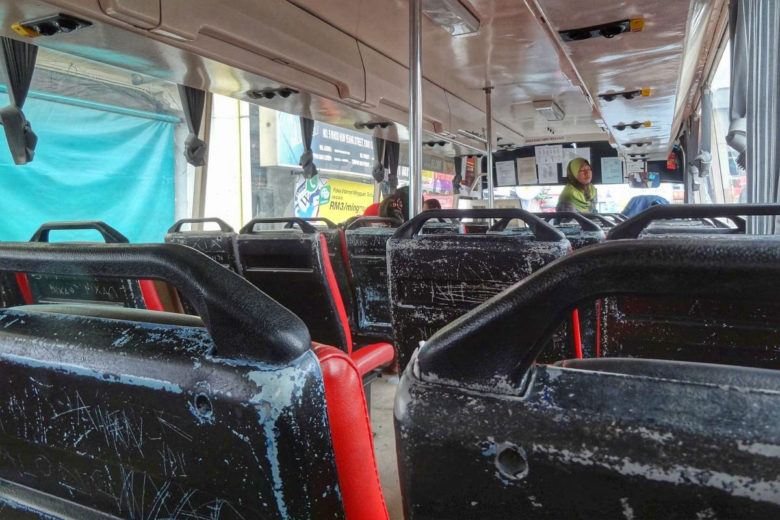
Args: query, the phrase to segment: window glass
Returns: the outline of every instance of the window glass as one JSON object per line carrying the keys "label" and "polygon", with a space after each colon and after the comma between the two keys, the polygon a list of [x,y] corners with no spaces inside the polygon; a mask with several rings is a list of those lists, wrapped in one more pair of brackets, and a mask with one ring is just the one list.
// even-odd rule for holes
{"label": "window glass", "polygon": [[746,172],[737,162],[737,152],[730,148],[726,142],[729,125],[730,72],[731,68],[730,55],[730,46],[727,45],[724,51],[712,80],[710,88],[712,92],[712,141],[713,169],[712,174],[719,176],[723,202],[728,203],[746,202]]}

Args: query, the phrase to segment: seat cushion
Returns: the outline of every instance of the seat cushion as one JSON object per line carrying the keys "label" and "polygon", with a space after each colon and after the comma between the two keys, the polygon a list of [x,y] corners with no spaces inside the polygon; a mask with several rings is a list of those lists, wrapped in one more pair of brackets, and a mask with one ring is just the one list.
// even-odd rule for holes
{"label": "seat cushion", "polygon": [[392,344],[386,343],[376,343],[364,346],[353,352],[351,357],[361,375],[362,376],[373,370],[391,364],[395,356],[395,350]]}
{"label": "seat cushion", "polygon": [[353,361],[342,351],[334,347],[314,343],[313,348],[319,360],[323,378],[327,410],[339,482],[347,520],[385,520],[389,519],[383,495],[376,464],[372,432],[362,384],[362,377]]}

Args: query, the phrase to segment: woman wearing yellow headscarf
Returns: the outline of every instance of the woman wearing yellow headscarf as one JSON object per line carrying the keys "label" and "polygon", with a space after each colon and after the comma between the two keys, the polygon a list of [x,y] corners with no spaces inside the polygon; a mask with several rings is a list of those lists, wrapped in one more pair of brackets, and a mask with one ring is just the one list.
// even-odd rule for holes
{"label": "woman wearing yellow headscarf", "polygon": [[576,157],[570,161],[567,167],[567,184],[559,197],[556,209],[556,211],[573,211],[583,213],[590,213],[594,212],[596,207],[597,191],[595,187],[591,184],[592,178],[592,170],[588,161],[580,157]]}

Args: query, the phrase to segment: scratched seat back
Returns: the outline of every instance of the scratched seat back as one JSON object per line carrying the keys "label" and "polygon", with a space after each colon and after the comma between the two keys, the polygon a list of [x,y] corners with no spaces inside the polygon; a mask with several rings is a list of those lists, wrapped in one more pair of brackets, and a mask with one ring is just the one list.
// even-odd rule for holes
{"label": "scratched seat back", "polygon": [[[236,259],[235,244],[236,233],[228,224],[218,218],[190,218],[179,220],[170,227],[164,238],[164,242],[186,245],[202,252],[227,268],[237,272],[238,268]],[[219,230],[188,230],[182,229],[188,224],[215,224],[219,226]]]}
{"label": "scratched seat back", "polygon": [[[555,326],[583,301],[614,294],[659,297],[677,294],[718,301],[777,303],[780,298],[780,247],[762,241],[683,240],[669,241],[633,240],[587,247],[541,270],[438,332],[423,345],[402,376],[394,408],[400,479],[406,520],[579,518],[584,519],[666,518],[694,519],[780,518],[780,474],[776,457],[780,436],[780,371],[686,361],[622,358],[573,359],[551,364],[540,362]],[[722,347],[716,336],[709,344],[712,351]]]}
{"label": "scratched seat back", "polygon": [[[28,273],[20,281],[27,286],[29,303],[97,303],[125,307],[146,309],[147,305],[139,280],[131,279],[105,279],[90,277],[79,274],[71,276],[36,273]],[[48,243],[52,231],[94,230],[101,234],[106,243],[128,243],[128,239],[117,230],[100,221],[76,221],[72,222],[50,222],[42,224],[32,237],[31,242]]]}
{"label": "scratched seat back", "polygon": [[[492,210],[437,210],[424,212],[402,226],[387,243],[389,284],[394,340],[402,367],[406,366],[414,350],[435,332],[458,317],[552,261],[565,255],[570,250],[570,244],[560,232],[528,212],[515,209]],[[532,235],[494,234],[418,234],[427,220],[438,218],[519,218],[528,224]]]}
{"label": "scratched seat back", "polygon": [[204,320],[192,316],[90,305],[30,306],[0,310],[0,363],[3,403],[0,407],[0,509],[3,517],[18,518],[17,512],[35,518],[228,519],[344,518],[319,366],[303,322],[241,278],[190,249],[172,244],[75,246],[1,244],[0,270],[70,275],[75,271],[104,278],[139,276],[164,280],[183,292]]}
{"label": "scratched seat back", "polygon": [[387,242],[401,222],[395,219],[378,217],[361,217],[350,222],[344,231],[351,273],[355,288],[356,314],[356,335],[368,341],[378,341],[393,342],[388,286],[386,247]]}
{"label": "scratched seat back", "polygon": [[[692,298],[682,293],[658,298],[622,295],[603,298],[600,315],[601,356],[649,358],[683,361],[695,361],[776,369],[780,368],[780,306],[775,302],[753,302]],[[653,206],[612,229],[608,234],[609,240],[636,238],[661,244],[673,238],[682,238],[692,241],[710,240],[719,243],[765,242],[768,248],[778,243],[776,235],[745,235],[745,215],[771,216],[780,214],[780,205],[752,205],[683,205]]]}

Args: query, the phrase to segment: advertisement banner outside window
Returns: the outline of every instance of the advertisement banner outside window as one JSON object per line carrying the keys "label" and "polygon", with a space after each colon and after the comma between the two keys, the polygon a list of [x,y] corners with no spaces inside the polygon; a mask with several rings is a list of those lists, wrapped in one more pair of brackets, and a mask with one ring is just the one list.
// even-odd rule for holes
{"label": "advertisement banner outside window", "polygon": [[353,216],[362,214],[368,206],[373,203],[373,185],[330,178],[319,175],[307,180],[301,178],[296,185],[295,196],[295,216],[304,218],[313,217],[321,217],[326,218],[336,223],[342,222]]}
{"label": "advertisement banner outside window", "polygon": [[[315,122],[312,140],[312,147],[314,162],[319,170],[329,170],[343,172],[359,173],[367,175],[371,174],[374,161],[373,141],[370,137],[358,132],[319,122]],[[303,143],[301,135],[299,117],[278,111],[277,116],[277,161],[279,165],[287,165],[295,167],[299,164],[300,157],[303,152]]]}

